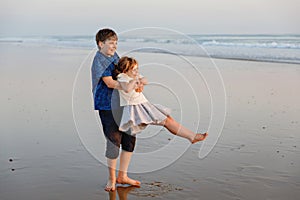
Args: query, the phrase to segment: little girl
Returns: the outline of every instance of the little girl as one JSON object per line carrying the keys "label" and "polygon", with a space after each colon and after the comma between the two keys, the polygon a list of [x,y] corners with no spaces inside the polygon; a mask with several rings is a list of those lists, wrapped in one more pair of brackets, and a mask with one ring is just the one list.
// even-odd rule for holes
{"label": "little girl", "polygon": [[160,125],[166,127],[172,134],[188,139],[191,143],[195,143],[204,140],[208,134],[195,133],[188,129],[183,126],[174,120],[170,115],[170,109],[165,107],[161,105],[155,104],[150,103],[145,97],[141,91],[141,87],[147,84],[146,78],[138,74],[138,65],[137,61],[133,58],[127,57],[122,57],[119,61],[115,69],[115,73],[117,80],[120,84],[122,90],[119,90],[120,96],[120,105],[123,106],[123,112],[120,124],[119,126],[119,130],[125,132],[131,129],[131,134],[136,134],[140,132],[145,129],[147,125]]}

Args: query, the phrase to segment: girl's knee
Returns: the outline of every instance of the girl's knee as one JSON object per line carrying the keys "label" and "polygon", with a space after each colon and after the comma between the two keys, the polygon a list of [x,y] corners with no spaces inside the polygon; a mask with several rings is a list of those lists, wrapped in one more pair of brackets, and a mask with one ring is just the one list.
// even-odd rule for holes
{"label": "girl's knee", "polygon": [[167,116],[167,117],[164,123],[164,126],[167,126],[173,122],[174,120],[171,116]]}

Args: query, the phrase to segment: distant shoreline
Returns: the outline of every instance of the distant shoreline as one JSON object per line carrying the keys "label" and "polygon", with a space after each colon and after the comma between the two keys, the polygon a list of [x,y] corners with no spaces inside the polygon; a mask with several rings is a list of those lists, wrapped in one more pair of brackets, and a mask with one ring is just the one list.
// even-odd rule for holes
{"label": "distant shoreline", "polygon": [[[294,64],[300,64],[300,35],[295,34],[281,35],[260,34],[254,35],[237,35],[223,34],[207,35],[208,34],[198,35],[195,34],[191,35],[167,35],[151,36],[130,35],[120,36],[119,41],[119,50],[125,52],[131,51],[153,53],[173,54],[181,56],[204,57],[209,57],[215,59],[224,59],[248,61],[263,62]],[[60,48],[95,49],[96,47],[94,37],[90,36],[35,36],[13,37],[8,37],[0,36],[0,44],[11,44],[34,45],[48,46]]]}

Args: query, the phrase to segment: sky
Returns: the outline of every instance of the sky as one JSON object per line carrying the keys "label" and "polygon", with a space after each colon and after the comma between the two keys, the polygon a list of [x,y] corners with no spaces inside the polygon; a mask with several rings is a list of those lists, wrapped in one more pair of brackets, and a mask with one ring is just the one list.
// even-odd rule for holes
{"label": "sky", "polygon": [[179,0],[89,0],[2,0],[0,3],[0,36],[41,35],[94,35],[97,30],[104,27],[112,28],[118,32],[126,31],[133,28],[152,27],[161,27],[171,29],[188,34],[300,34],[300,0]]}

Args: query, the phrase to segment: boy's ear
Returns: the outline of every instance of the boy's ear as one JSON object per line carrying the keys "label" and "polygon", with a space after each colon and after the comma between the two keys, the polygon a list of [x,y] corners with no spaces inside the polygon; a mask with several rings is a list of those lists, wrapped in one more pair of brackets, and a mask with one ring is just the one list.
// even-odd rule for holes
{"label": "boy's ear", "polygon": [[104,43],[105,42],[99,41],[98,45],[101,49],[103,47]]}

